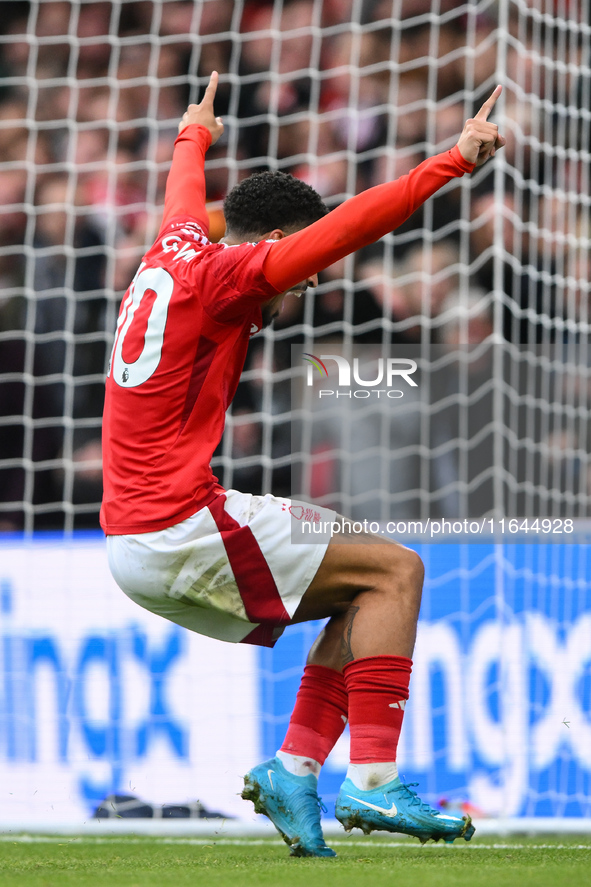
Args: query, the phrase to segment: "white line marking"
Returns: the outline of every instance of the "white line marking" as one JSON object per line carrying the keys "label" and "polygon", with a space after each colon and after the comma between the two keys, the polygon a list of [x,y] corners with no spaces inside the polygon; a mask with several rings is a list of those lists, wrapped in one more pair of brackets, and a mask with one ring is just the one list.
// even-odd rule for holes
{"label": "white line marking", "polygon": [[[0,835],[0,843],[17,843],[78,844],[107,844],[111,843],[134,844],[151,844],[201,846],[233,846],[272,845],[283,846],[283,841],[278,838],[263,839],[197,838],[162,838],[148,837],[144,838],[126,837],[71,837],[23,835]],[[368,847],[405,848],[419,850],[465,851],[482,850],[574,850],[591,851],[591,844],[540,844],[484,843],[438,844],[431,843],[423,845],[410,839],[400,841],[376,836],[373,840],[339,839],[329,841],[329,846],[340,847]]]}

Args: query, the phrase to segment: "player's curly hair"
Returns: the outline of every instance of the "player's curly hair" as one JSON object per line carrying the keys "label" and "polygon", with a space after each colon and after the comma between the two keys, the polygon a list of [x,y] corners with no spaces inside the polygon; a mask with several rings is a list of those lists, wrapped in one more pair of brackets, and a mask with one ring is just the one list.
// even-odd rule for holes
{"label": "player's curly hair", "polygon": [[311,186],[289,174],[279,171],[264,171],[252,174],[233,188],[225,198],[223,208],[228,233],[240,237],[261,236],[275,229],[301,229],[328,214],[328,209],[320,196]]}

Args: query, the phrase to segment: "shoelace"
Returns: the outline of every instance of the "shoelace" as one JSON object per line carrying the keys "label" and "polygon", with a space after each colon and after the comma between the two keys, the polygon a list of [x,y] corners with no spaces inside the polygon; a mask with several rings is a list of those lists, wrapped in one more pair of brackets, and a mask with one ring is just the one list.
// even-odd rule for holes
{"label": "shoelace", "polygon": [[420,785],[417,783],[410,783],[408,784],[402,783],[393,790],[397,792],[404,793],[403,797],[410,800],[411,806],[419,806],[421,812],[438,816],[439,812],[418,796],[416,792],[412,791],[411,787]]}

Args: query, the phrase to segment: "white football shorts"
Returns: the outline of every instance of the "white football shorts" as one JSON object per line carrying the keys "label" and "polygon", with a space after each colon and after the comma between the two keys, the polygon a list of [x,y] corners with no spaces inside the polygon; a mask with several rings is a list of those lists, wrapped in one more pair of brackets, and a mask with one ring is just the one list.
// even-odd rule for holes
{"label": "white football shorts", "polygon": [[[130,598],[143,607],[195,632],[229,642],[273,646],[292,617],[318,569],[327,549],[335,513],[328,509],[270,495],[258,496],[230,490],[189,518],[164,530],[140,534],[107,536],[107,547],[110,569],[118,585]],[[314,526],[314,535],[305,532]]]}

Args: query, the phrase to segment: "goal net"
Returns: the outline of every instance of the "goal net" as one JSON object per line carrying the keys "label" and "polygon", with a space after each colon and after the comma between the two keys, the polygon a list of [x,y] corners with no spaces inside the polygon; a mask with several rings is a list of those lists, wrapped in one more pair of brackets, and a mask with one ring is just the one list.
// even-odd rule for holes
{"label": "goal net", "polygon": [[[208,191],[214,239],[224,231],[218,202],[232,185],[253,170],[279,167],[312,183],[331,207],[364,188],[406,173],[426,156],[450,148],[463,124],[499,81],[505,86],[496,115],[509,142],[492,163],[446,188],[391,236],[322,272],[318,288],[300,301],[290,298],[274,328],[255,340],[215,463],[223,485],[285,494],[298,492],[351,514],[380,518],[510,516],[585,518],[589,513],[588,341],[589,247],[589,20],[587,4],[555,0],[456,3],[354,0],[226,3],[206,2],[3,3],[0,257],[3,295],[0,306],[1,378],[0,515],[6,529],[70,529],[96,526],[100,490],[100,424],[104,375],[120,298],[158,226],[176,125],[188,101],[198,99],[211,68],[221,71],[217,107],[227,126],[223,140],[207,154]],[[414,346],[426,362],[419,397],[388,411],[365,399],[302,438],[300,462],[315,466],[292,477],[290,378],[294,343],[308,354],[372,345],[374,358]],[[442,387],[440,369],[451,364],[457,369]],[[438,363],[432,345],[453,356]],[[371,451],[371,471],[357,469]]]}
{"label": "goal net", "polygon": [[[591,4],[586,0],[236,0],[2,3],[0,67],[0,530],[18,531],[95,529],[101,494],[100,428],[105,374],[121,298],[158,229],[177,124],[189,101],[198,101],[212,69],[221,72],[215,111],[224,118],[225,135],[207,154],[206,172],[212,240],[223,236],[222,197],[250,172],[268,168],[288,171],[315,186],[331,209],[361,190],[405,174],[425,158],[452,147],[465,121],[501,82],[504,90],[493,115],[508,143],[487,165],[447,186],[394,233],[320,273],[318,286],[300,300],[289,296],[275,325],[255,338],[213,467],[224,487],[300,496],[354,517],[411,529],[431,570],[422,650],[433,650],[434,685],[423,670],[416,693],[432,707],[435,744],[426,741],[419,709],[408,719],[420,740],[409,753],[414,773],[447,763],[445,790],[480,798],[486,813],[588,815],[589,755],[579,737],[570,744],[570,721],[589,731],[589,660],[589,569],[581,539],[591,507],[589,300],[590,262]],[[457,663],[474,662],[486,694],[480,727],[482,779],[467,792],[470,744],[452,750],[460,721],[446,721],[444,702],[454,686],[465,704],[476,684],[463,684]],[[393,357],[416,363],[419,383],[397,400],[376,397],[376,367]],[[549,648],[575,669],[564,711],[552,703],[551,750],[542,738],[549,687]],[[263,654],[261,674],[271,688],[301,660],[302,628],[286,654]],[[442,540],[455,521],[476,545],[468,550],[423,545],[438,520]],[[525,742],[536,729],[535,785],[511,743],[512,730]],[[367,381],[344,397],[334,356],[346,360]],[[526,698],[530,719],[516,725],[498,709],[504,690],[506,706]],[[269,689],[268,724],[284,725],[286,714]],[[448,592],[449,611],[438,609],[438,588]],[[517,793],[508,799],[508,775],[516,779]],[[507,544],[510,533],[528,542],[524,547]],[[432,776],[431,801],[443,789]],[[320,389],[334,394],[311,403]],[[511,670],[518,657],[531,665]]]}

